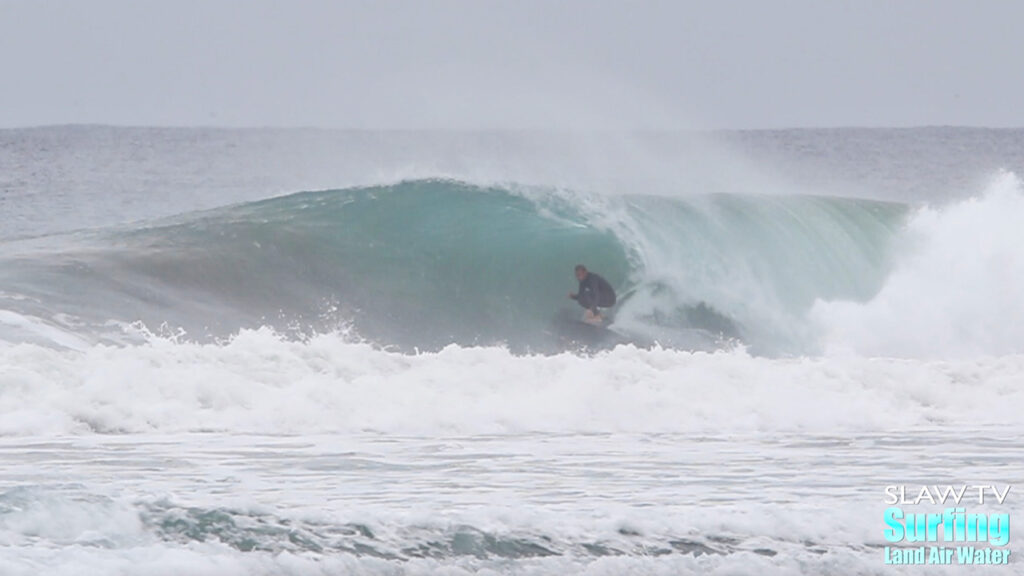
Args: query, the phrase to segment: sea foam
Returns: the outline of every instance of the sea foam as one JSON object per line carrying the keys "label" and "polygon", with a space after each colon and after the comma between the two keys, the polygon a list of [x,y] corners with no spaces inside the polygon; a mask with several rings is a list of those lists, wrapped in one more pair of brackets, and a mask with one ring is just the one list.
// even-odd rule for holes
{"label": "sea foam", "polygon": [[473,434],[532,431],[561,432],[643,432],[868,431],[930,426],[981,419],[994,426],[1019,420],[1014,408],[1024,401],[1019,375],[1024,372],[1024,354],[956,361],[877,359],[857,357],[773,359],[752,356],[741,349],[709,353],[623,346],[589,357],[566,353],[549,356],[517,356],[500,347],[448,347],[438,352],[410,355],[384,351],[331,333],[302,341],[287,340],[268,329],[244,331],[224,342],[201,344],[151,336],[144,344],[129,346],[97,345],[84,350],[58,350],[29,343],[0,349],[0,435],[209,431],[276,433],[372,431],[400,434]]}

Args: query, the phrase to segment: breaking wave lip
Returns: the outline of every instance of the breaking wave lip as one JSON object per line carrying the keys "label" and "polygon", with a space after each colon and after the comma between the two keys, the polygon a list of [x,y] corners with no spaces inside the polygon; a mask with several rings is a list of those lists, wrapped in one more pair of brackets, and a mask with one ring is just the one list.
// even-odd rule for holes
{"label": "breaking wave lip", "polygon": [[[110,319],[185,328],[193,337],[230,335],[242,328],[305,326],[312,332],[331,331],[343,320],[369,341],[407,351],[438,350],[447,345],[503,345],[524,353],[609,348],[622,343],[711,350],[740,341],[757,353],[800,353],[814,349],[816,339],[804,316],[816,299],[866,300],[878,290],[891,264],[890,244],[907,210],[898,204],[837,198],[716,195],[673,198],[638,195],[607,197],[525,187],[481,187],[451,180],[418,180],[385,186],[302,193],[182,217],[160,223],[72,238],[70,244],[11,260],[1,281],[47,305],[0,301],[26,316],[46,318],[58,310],[101,326]],[[616,334],[581,332],[575,321],[579,312],[564,296],[576,286],[570,270],[581,261],[608,278],[623,293],[615,313]]]}
{"label": "breaking wave lip", "polygon": [[821,328],[823,344],[832,354],[845,353],[926,358],[997,356],[1024,352],[1024,257],[1024,187],[1016,174],[1005,172],[997,175],[981,194],[964,201],[937,208],[924,207],[912,213],[901,235],[900,244],[904,247],[884,283],[872,298],[859,302],[820,298],[813,306],[811,316]]}

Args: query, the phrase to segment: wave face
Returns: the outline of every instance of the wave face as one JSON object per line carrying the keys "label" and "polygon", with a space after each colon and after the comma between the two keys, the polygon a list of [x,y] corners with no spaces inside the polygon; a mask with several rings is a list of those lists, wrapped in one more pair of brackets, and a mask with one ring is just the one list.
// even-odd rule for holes
{"label": "wave face", "polygon": [[[903,205],[833,198],[712,195],[683,198],[644,196],[588,196],[549,190],[480,187],[455,181],[423,180],[384,186],[302,193],[187,216],[146,227],[24,243],[7,268],[8,280],[21,299],[16,308],[38,318],[50,316],[25,302],[57,303],[60,312],[99,325],[111,319],[182,328],[195,336],[221,336],[264,325],[324,331],[344,324],[364,339],[405,350],[432,350],[451,344],[470,345],[504,344],[522,351],[555,351],[576,347],[600,347],[628,342],[686,348],[713,347],[735,339],[762,353],[798,352],[814,346],[814,334],[804,317],[816,300],[866,300],[879,290],[889,267],[888,248],[906,213]],[[581,310],[565,296],[576,287],[571,268],[581,262],[606,277],[620,292],[613,333],[592,330],[577,323]]]}
{"label": "wave face", "polygon": [[[575,284],[570,271],[578,261],[607,277],[623,294],[615,322],[632,340],[695,346],[694,335],[737,337],[756,348],[787,351],[806,341],[806,327],[799,319],[816,299],[864,299],[877,290],[886,270],[886,244],[904,212],[899,206],[863,201],[801,197],[705,196],[685,200],[638,196],[607,198],[478,187],[451,181],[414,181],[396,185],[299,194],[223,209],[175,222],[85,240],[90,248],[62,252],[59,266],[28,266],[37,274],[25,291],[32,294],[32,283],[49,287],[42,297],[64,297],[75,312],[109,309],[106,317],[187,328],[192,334],[225,334],[267,323],[309,326],[319,330],[339,319],[349,320],[362,337],[405,349],[435,349],[451,343],[466,345],[504,343],[519,349],[552,350],[571,343],[596,344],[591,333],[563,320],[579,316],[564,296]],[[55,284],[74,288],[69,294],[46,293]]]}

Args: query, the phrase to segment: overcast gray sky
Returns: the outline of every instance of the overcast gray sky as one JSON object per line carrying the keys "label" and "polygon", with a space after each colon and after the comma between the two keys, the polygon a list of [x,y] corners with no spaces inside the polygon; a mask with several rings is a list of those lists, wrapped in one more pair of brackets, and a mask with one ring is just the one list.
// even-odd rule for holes
{"label": "overcast gray sky", "polygon": [[921,0],[876,1],[780,0],[678,2],[542,1],[226,1],[0,0],[0,127],[86,122],[143,125],[295,126],[374,128],[652,129],[944,125],[1024,126],[1024,1]]}

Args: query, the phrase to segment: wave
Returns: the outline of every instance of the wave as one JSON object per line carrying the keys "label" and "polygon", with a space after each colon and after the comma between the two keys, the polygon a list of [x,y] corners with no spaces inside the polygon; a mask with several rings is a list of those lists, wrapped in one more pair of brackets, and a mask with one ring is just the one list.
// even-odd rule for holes
{"label": "wave", "polygon": [[[0,528],[23,528],[26,515],[51,518],[61,511],[64,522],[35,522],[34,540],[18,533],[8,537],[27,547],[41,539],[56,545],[83,544],[110,548],[140,539],[140,532],[160,542],[188,544],[218,543],[228,550],[251,552],[346,555],[407,563],[411,560],[430,558],[441,560],[464,557],[482,560],[512,560],[549,557],[598,558],[609,556],[721,555],[750,552],[771,558],[778,552],[729,535],[645,534],[635,527],[606,521],[605,533],[588,540],[583,534],[573,540],[536,532],[536,527],[521,527],[491,532],[463,523],[427,523],[380,527],[369,523],[331,521],[327,518],[292,518],[250,508],[184,506],[166,498],[146,501],[126,502],[89,494],[73,498],[47,487],[21,486],[0,492]],[[112,518],[97,530],[97,518]],[[783,541],[778,543],[792,548],[792,543]]]}
{"label": "wave", "polygon": [[[390,510],[373,498],[373,510],[346,501],[341,512],[319,500],[320,494],[298,490],[300,502],[277,507],[232,496],[217,504],[194,504],[193,498],[134,493],[111,495],[79,485],[20,485],[0,490],[0,538],[9,548],[2,561],[5,575],[76,574],[87,566],[93,574],[245,574],[249,575],[398,574],[574,574],[607,575],[629,574],[684,575],[714,572],[802,574],[832,573],[839,564],[845,573],[870,573],[877,564],[879,546],[863,520],[862,505],[834,505],[830,517],[807,523],[814,510],[787,503],[772,508],[747,502],[743,507],[716,506],[706,509],[691,505],[684,511],[662,506],[625,509],[597,496],[585,500],[591,510],[549,509],[513,501],[489,500],[486,508],[425,514],[421,508]],[[331,486],[330,476],[322,476],[321,482]],[[788,529],[770,531],[781,524]]]}
{"label": "wave", "polygon": [[[251,503],[215,506],[186,505],[167,497],[110,497],[87,492],[70,495],[55,486],[17,486],[0,491],[0,538],[12,548],[4,559],[5,575],[78,573],[87,565],[93,573],[310,575],[351,574],[705,574],[709,567],[743,573],[752,566],[778,574],[781,561],[786,574],[822,573],[835,566],[837,556],[859,568],[874,565],[878,549],[870,543],[847,543],[821,529],[820,523],[795,537],[790,534],[766,536],[756,533],[762,526],[780,523],[800,527],[805,510],[741,510],[688,511],[685,517],[666,508],[586,514],[505,508],[499,501],[490,510],[467,514],[468,519],[454,519],[449,511],[426,519],[423,513],[314,512],[279,509]],[[844,509],[846,519],[857,523],[858,517]]]}
{"label": "wave", "polygon": [[[210,211],[143,226],[9,244],[1,279],[5,294],[19,294],[20,301],[0,298],[0,306],[26,317],[51,318],[56,312],[92,326],[94,341],[113,332],[109,320],[184,329],[193,337],[224,337],[243,329],[269,325],[280,331],[329,332],[343,325],[369,341],[401,350],[438,350],[447,345],[504,345],[521,352],[552,352],[583,347],[598,348],[627,343],[710,350],[738,340],[757,353],[798,353],[815,349],[817,336],[806,314],[818,300],[866,301],[881,288],[891,265],[891,245],[906,217],[905,205],[841,198],[715,195],[674,198],[640,195],[611,197],[523,187],[481,187],[449,180],[418,180],[389,185],[302,193]],[[571,268],[579,262],[600,273],[621,291],[612,333],[579,327],[579,310],[565,295],[576,287]]]}

